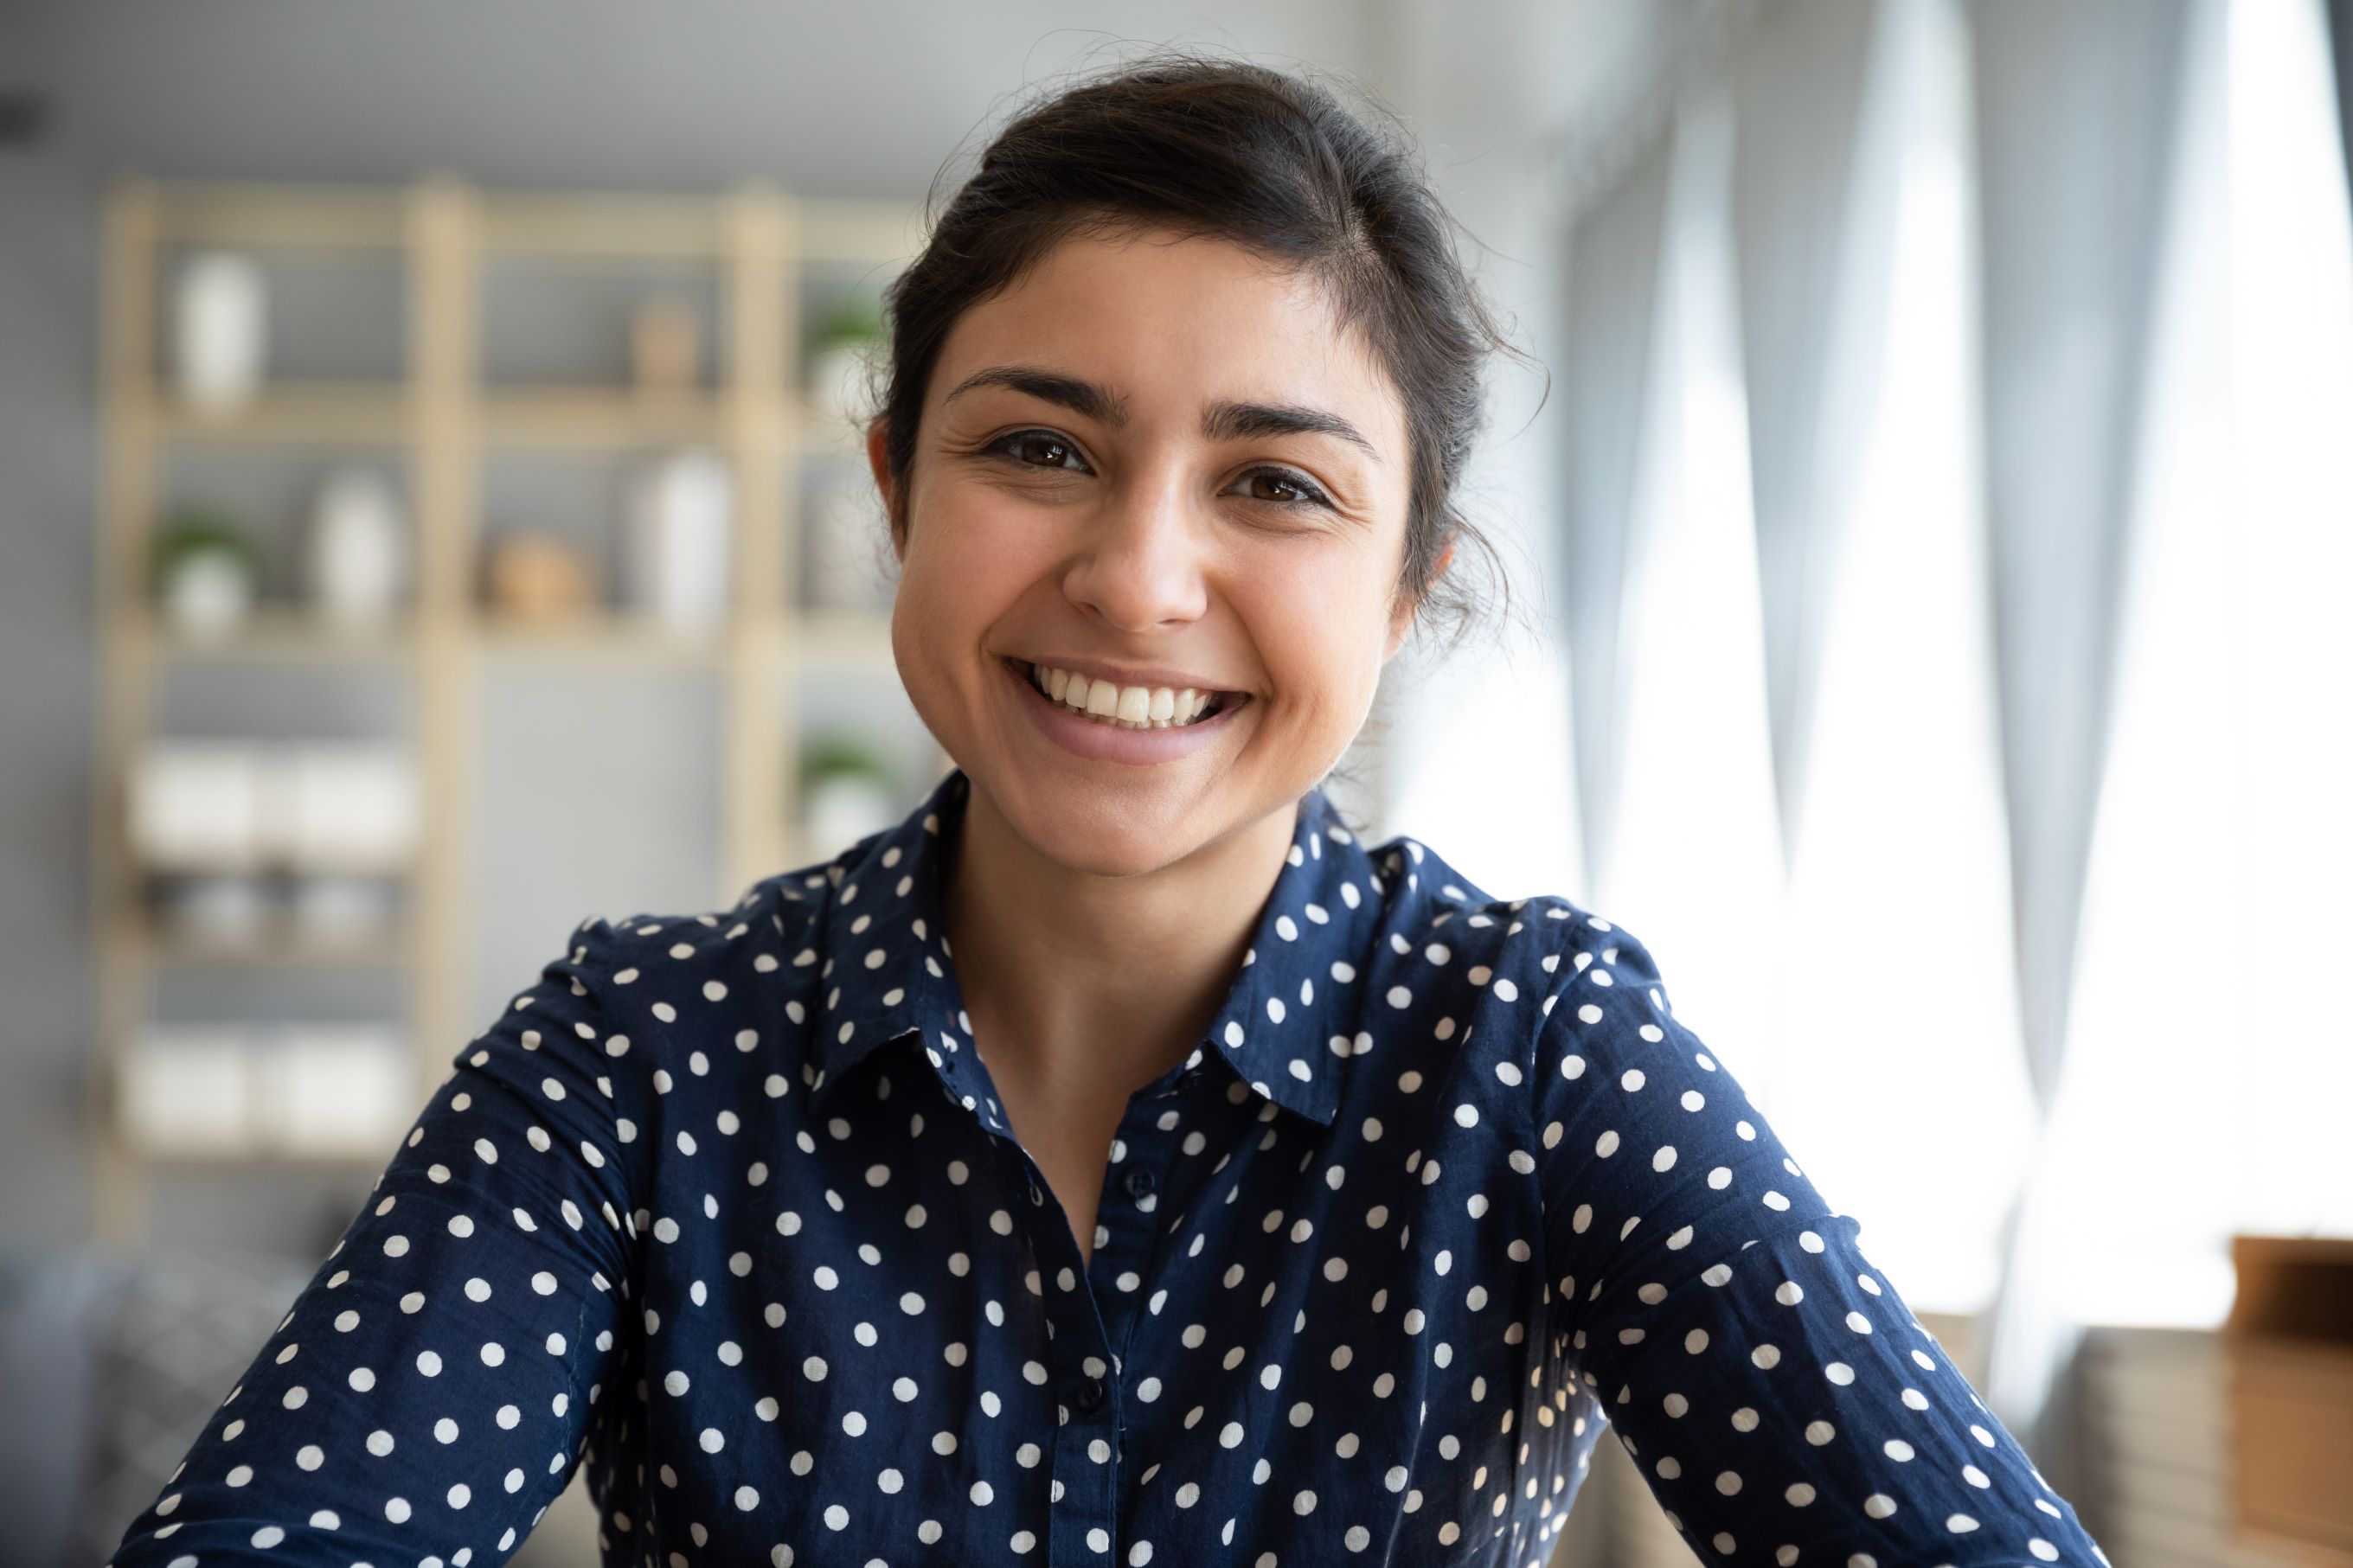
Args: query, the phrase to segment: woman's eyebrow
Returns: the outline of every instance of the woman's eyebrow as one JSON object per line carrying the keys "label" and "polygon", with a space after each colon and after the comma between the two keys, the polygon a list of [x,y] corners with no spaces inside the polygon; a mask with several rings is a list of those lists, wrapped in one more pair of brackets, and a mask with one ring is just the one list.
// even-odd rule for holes
{"label": "woman's eyebrow", "polygon": [[1202,428],[1205,437],[1213,440],[1261,438],[1298,434],[1331,435],[1355,445],[1377,464],[1381,457],[1372,443],[1350,422],[1326,411],[1298,405],[1223,401],[1212,404],[1205,413]]}
{"label": "woman's eyebrow", "polygon": [[[1209,440],[1234,440],[1304,434],[1330,435],[1353,444],[1377,463],[1381,459],[1377,449],[1353,424],[1335,414],[1307,406],[1223,400],[1211,404],[1204,413],[1201,433]],[[1064,374],[1024,365],[988,366],[966,377],[943,400],[944,405],[967,392],[987,386],[1002,386],[1071,410],[1100,424],[1116,428],[1127,422],[1127,404],[1103,385]]]}
{"label": "woman's eyebrow", "polygon": [[1098,384],[1067,375],[1025,366],[1005,365],[984,368],[963,380],[943,401],[944,405],[968,392],[986,386],[1002,386],[1070,409],[1107,426],[1118,427],[1126,422],[1126,403]]}

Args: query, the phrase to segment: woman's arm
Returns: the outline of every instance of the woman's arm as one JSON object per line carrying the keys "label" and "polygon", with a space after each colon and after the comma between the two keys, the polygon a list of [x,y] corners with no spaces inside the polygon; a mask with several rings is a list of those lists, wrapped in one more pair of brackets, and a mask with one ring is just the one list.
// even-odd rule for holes
{"label": "woman's arm", "polygon": [[1652,1491],[1704,1563],[1969,1565],[2106,1562],[2095,1543],[1856,1244],[1857,1221],[1831,1210],[1722,1065],[1671,1015],[1652,958],[1636,938],[1579,915],[1535,1055],[1535,1126],[1555,1334],[1573,1373],[1592,1390]]}
{"label": "woman's arm", "polygon": [[593,921],[574,934],[576,945],[459,1057],[353,1223],[149,1509],[133,1522],[111,1559],[114,1568],[315,1563],[502,1563],[566,1484],[591,1426],[611,1409],[635,1245],[629,1173],[643,1113],[604,1005],[606,926]]}

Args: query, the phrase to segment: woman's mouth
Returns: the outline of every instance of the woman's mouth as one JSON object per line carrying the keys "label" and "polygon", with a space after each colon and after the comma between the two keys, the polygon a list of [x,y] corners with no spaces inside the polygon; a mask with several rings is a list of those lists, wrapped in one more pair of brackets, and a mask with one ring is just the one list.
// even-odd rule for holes
{"label": "woman's mouth", "polygon": [[1134,731],[1182,729],[1202,722],[1245,698],[1242,694],[1187,688],[1123,686],[1063,669],[1010,658],[1007,663],[1046,698],[1073,715],[1104,726]]}
{"label": "woman's mouth", "polygon": [[1178,687],[1126,686],[1091,679],[1080,673],[1006,656],[999,659],[1007,678],[1018,688],[1015,700],[1043,736],[1065,752],[1095,763],[1146,767],[1177,762],[1224,744],[1256,699],[1246,691],[1215,691]]}

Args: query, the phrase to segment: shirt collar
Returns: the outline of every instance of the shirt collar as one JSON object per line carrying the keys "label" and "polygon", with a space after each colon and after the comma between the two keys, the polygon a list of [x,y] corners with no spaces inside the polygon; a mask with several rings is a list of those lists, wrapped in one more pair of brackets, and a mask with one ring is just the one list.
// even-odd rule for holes
{"label": "shirt collar", "polygon": [[[940,885],[971,788],[966,774],[955,768],[903,821],[855,845],[825,867],[786,883],[786,895],[824,899],[821,946],[805,949],[792,962],[820,965],[811,1053],[819,1068],[812,1088],[812,1114],[821,1112],[828,1093],[881,1044],[919,1033],[952,1084],[963,1079],[982,1120],[997,1131],[1008,1131],[976,1055],[942,935]],[[1261,912],[1243,966],[1187,1067],[1220,1054],[1252,1091],[1326,1127],[1336,1119],[1343,1070],[1356,1047],[1348,1026],[1364,1011],[1358,994],[1374,964],[1388,888],[1374,860],[1319,785],[1300,800],[1291,849]]]}

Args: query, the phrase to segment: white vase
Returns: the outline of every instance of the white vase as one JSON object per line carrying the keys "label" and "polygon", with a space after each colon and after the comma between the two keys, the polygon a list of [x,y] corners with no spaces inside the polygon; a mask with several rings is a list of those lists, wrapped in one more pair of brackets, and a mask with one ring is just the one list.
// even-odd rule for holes
{"label": "white vase", "polygon": [[249,1030],[237,1026],[149,1024],[138,1033],[121,1066],[118,1089],[124,1130],[139,1147],[154,1152],[241,1154],[251,1152],[252,1129],[249,1112],[252,1043]]}
{"label": "white vase", "polygon": [[209,873],[174,879],[164,897],[168,929],[181,941],[216,951],[249,951],[262,947],[267,938],[271,901],[259,877],[231,873]]}
{"label": "white vase", "polygon": [[874,486],[864,474],[844,471],[829,472],[814,489],[803,522],[803,597],[811,608],[837,610],[871,610],[888,607],[892,597],[887,549],[887,522]]}
{"label": "white vase", "polygon": [[240,742],[153,739],[144,742],[131,770],[127,801],[129,837],[139,864],[150,871],[199,873],[257,870],[265,858],[264,841],[275,803],[269,783],[271,769],[259,747]]}
{"label": "white vase", "polygon": [[808,394],[813,411],[828,420],[846,422],[858,406],[864,391],[870,347],[865,342],[833,342],[818,352],[811,363]]}
{"label": "white vase", "polygon": [[887,782],[864,773],[840,773],[818,776],[806,785],[803,805],[806,827],[810,842],[827,853],[856,843],[899,821],[902,809]]}
{"label": "white vase", "polygon": [[178,273],[174,310],[176,361],[180,392],[194,405],[210,412],[227,412],[248,402],[259,387],[265,368],[266,318],[263,278],[259,265],[249,258],[231,252],[206,252],[190,258]]}
{"label": "white vase", "polygon": [[707,631],[725,618],[729,601],[732,486],[726,464],[713,453],[690,451],[661,459],[641,474],[634,495],[628,543],[628,580],[633,607],[668,630],[685,632]]}
{"label": "white vase", "polygon": [[226,639],[243,626],[255,606],[256,588],[251,569],[246,559],[227,549],[206,548],[187,552],[170,563],[162,584],[161,600],[164,619],[174,632],[192,640],[212,642]]}
{"label": "white vase", "polygon": [[293,884],[290,908],[291,935],[298,945],[313,949],[355,949],[389,941],[395,935],[396,914],[394,883],[384,878],[327,874],[299,877]]}
{"label": "white vase", "polygon": [[307,543],[306,586],[312,603],[324,619],[340,627],[357,630],[383,626],[396,611],[406,569],[405,531],[399,503],[389,483],[373,470],[351,469],[334,473],[322,488],[313,508]]}

